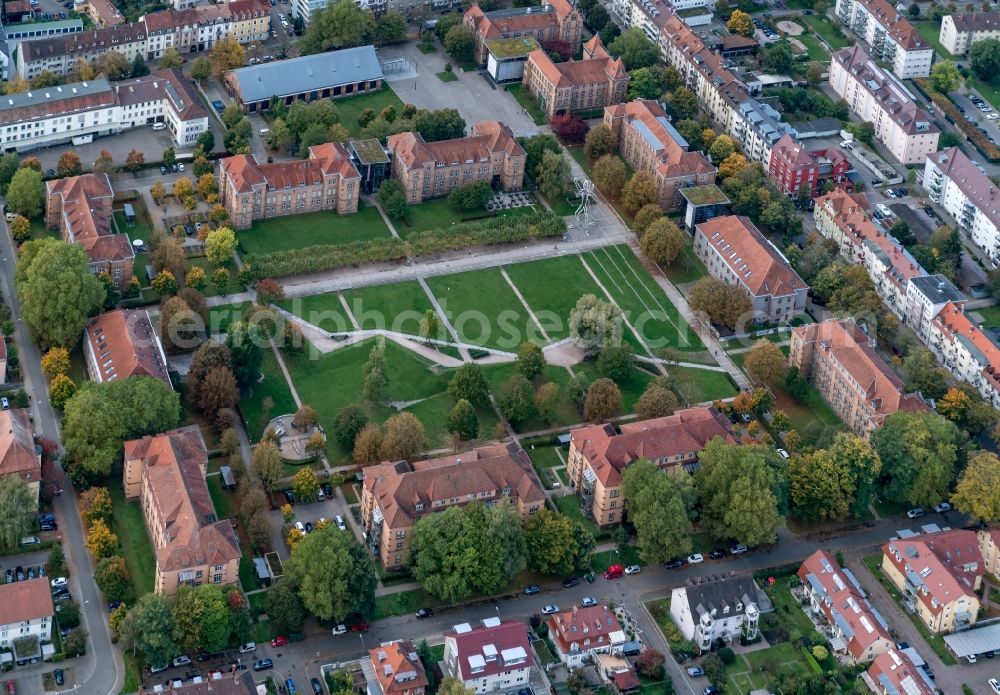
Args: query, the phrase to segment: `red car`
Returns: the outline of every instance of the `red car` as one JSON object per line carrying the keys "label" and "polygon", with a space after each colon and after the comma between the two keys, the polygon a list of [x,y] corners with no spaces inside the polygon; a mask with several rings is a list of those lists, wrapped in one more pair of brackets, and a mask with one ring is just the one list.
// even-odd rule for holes
{"label": "red car", "polygon": [[353,632],[366,632],[369,628],[369,624],[363,620],[359,620],[350,626],[350,630]]}
{"label": "red car", "polygon": [[283,636],[279,636],[272,639],[270,644],[272,648],[282,647],[287,645],[287,638]]}

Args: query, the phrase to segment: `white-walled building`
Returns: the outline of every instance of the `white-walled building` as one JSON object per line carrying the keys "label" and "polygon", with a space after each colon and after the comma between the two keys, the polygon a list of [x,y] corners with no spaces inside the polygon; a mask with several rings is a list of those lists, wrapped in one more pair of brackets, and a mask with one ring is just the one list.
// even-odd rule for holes
{"label": "white-walled building", "polygon": [[483,620],[480,627],[473,627],[467,623],[456,625],[451,632],[445,633],[444,663],[446,675],[450,675],[462,681],[466,687],[474,690],[479,695],[487,693],[519,689],[527,686],[530,680],[530,671],[534,663],[526,625],[518,621],[502,621],[495,616]]}
{"label": "white-walled building", "polygon": [[931,324],[928,346],[942,365],[954,375],[976,388],[986,401],[996,408],[1000,408],[1000,349],[987,334],[983,332],[978,323],[971,320],[958,305],[949,302],[934,319]]}
{"label": "white-walled building", "polygon": [[905,322],[925,344],[929,341],[932,321],[950,302],[963,309],[967,299],[954,285],[949,279],[941,274],[913,277],[907,285]]}
{"label": "white-walled building", "polygon": [[847,102],[853,112],[863,121],[873,123],[876,137],[901,164],[923,163],[925,156],[937,150],[940,131],[927,112],[917,106],[912,95],[897,79],[878,66],[863,48],[856,45],[834,52],[831,64],[829,82],[834,91]]}
{"label": "white-walled building", "polygon": [[595,654],[620,652],[626,641],[626,636],[615,614],[606,603],[589,607],[574,606],[569,610],[549,616],[547,623],[550,637],[560,660],[570,668],[580,667]]}
{"label": "white-walled building", "polygon": [[15,641],[21,638],[35,636],[42,642],[51,642],[51,631],[54,613],[49,580],[45,577],[0,585],[0,648],[10,649]]}
{"label": "white-walled building", "polygon": [[836,13],[841,23],[868,44],[872,56],[892,65],[893,72],[902,79],[928,76],[933,60],[933,46],[924,40],[914,26],[887,0],[837,0]]}
{"label": "white-walled building", "polygon": [[695,586],[673,588],[669,613],[685,639],[693,640],[701,651],[707,651],[715,640],[721,640],[728,644],[738,639],[741,633],[752,639],[757,635],[760,615],[757,603],[757,588],[750,574],[703,583]]}
{"label": "white-walled building", "polygon": [[966,54],[973,44],[979,41],[990,38],[1000,38],[1000,12],[981,12],[979,13],[957,13],[943,17],[939,37],[942,47],[953,55],[958,56]]}
{"label": "white-walled building", "polygon": [[787,123],[783,122],[781,114],[768,104],[749,97],[738,104],[737,118],[732,119],[728,133],[734,140],[741,144],[744,152],[751,162],[761,162],[766,172],[770,167],[771,152],[784,135],[790,135],[793,139],[797,137],[795,129]]}
{"label": "white-walled building", "polygon": [[959,231],[974,242],[993,262],[994,269],[1000,264],[1000,189],[988,178],[984,172],[956,146],[933,153],[926,157],[923,185],[932,200],[942,206],[955,220]]}

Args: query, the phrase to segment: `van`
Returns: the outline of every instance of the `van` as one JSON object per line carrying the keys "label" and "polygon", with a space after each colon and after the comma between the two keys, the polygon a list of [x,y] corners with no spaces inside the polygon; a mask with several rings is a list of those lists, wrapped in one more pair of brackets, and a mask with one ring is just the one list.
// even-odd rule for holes
{"label": "van", "polygon": [[152,125],[152,130],[154,131],[158,131],[166,129],[166,124],[162,122],[157,122]]}
{"label": "van", "polygon": [[258,134],[262,137],[266,137],[270,132],[271,131],[267,128],[262,128],[258,130]]}
{"label": "van", "polygon": [[619,564],[615,564],[608,567],[604,574],[605,579],[616,579],[622,577],[624,573],[624,567]]}
{"label": "van", "polygon": [[17,217],[17,214],[12,212],[6,212],[5,215],[6,222],[10,223],[11,222]]}

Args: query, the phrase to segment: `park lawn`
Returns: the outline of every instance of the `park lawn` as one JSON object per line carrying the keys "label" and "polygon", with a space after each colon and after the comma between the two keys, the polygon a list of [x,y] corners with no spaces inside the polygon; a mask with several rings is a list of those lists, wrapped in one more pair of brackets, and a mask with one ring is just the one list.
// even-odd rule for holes
{"label": "park lawn", "polygon": [[[426,312],[433,309],[432,303],[418,281],[412,280],[404,282],[359,288],[345,291],[344,296],[350,310],[362,329],[384,329],[419,336],[420,322]],[[444,339],[451,339],[443,325],[436,337]]]}
{"label": "park lawn", "polygon": [[641,564],[639,557],[637,548],[633,546],[628,546],[621,551],[617,549],[602,551],[594,554],[591,561],[591,568],[596,572],[604,572],[610,566],[614,564],[619,564],[626,566]]}
{"label": "park lawn", "polygon": [[[536,415],[528,420],[517,423],[514,427],[517,432],[522,433],[572,425],[580,423],[583,419],[578,409],[565,393],[565,387],[571,375],[564,367],[552,365],[546,365],[545,372],[534,380],[533,384],[536,389],[546,382],[556,383],[560,389],[559,398],[551,421],[547,422]],[[490,385],[491,390],[495,395],[504,383],[515,373],[516,369],[514,363],[483,365],[483,371]]]}
{"label": "park lawn", "polygon": [[356,96],[337,99],[334,103],[339,114],[341,121],[352,137],[360,137],[363,127],[358,124],[358,116],[365,110],[370,108],[378,115],[386,106],[395,106],[398,117],[404,104],[388,84],[385,84],[380,91]]}
{"label": "park lawn", "polygon": [[248,301],[234,303],[214,306],[209,308],[208,326],[208,334],[213,335],[226,332],[230,323],[243,319],[247,312],[252,306],[252,302]]}
{"label": "park lawn", "polygon": [[792,427],[800,434],[812,423],[817,422],[823,425],[843,429],[844,425],[836,414],[813,386],[809,385],[805,398],[800,402],[790,396],[782,384],[774,384],[771,389],[775,396],[774,410],[784,410],[789,419]]}
{"label": "park lawn", "polygon": [[511,94],[521,107],[525,109],[536,125],[543,125],[547,123],[547,116],[538,104],[521,84],[513,84],[507,86],[507,91]]}
{"label": "park lawn", "polygon": [[664,347],[674,347],[682,351],[703,351],[704,347],[700,339],[679,314],[678,310],[670,301],[627,246],[619,245],[586,252],[584,259],[653,353]]}
{"label": "park lawn", "polygon": [[668,371],[677,381],[682,392],[690,403],[706,402],[734,397],[738,390],[725,372],[672,365],[667,367]]}
{"label": "park lawn", "polygon": [[679,285],[694,282],[709,274],[702,262],[695,254],[691,243],[685,243],[681,253],[669,266],[660,266],[665,276],[675,285]]}
{"label": "park lawn", "polygon": [[810,60],[822,63],[829,63],[831,59],[831,55],[817,38],[813,34],[805,33],[794,38],[798,39],[806,48]]}
{"label": "park lawn", "polygon": [[354,330],[354,326],[342,305],[339,292],[335,291],[326,293],[282,300],[275,304],[281,308],[327,332],[345,332]]}
{"label": "park lawn", "polygon": [[118,536],[119,544],[129,572],[135,595],[137,597],[153,592],[155,583],[155,557],[147,532],[141,508],[138,503],[131,503],[126,500],[124,490],[120,485],[112,484],[107,486],[112,502],[112,529]]}
{"label": "park lawn", "polygon": [[554,341],[570,336],[569,321],[572,311],[581,297],[589,293],[600,298],[603,294],[576,255],[553,258],[505,266],[506,272],[535,314],[550,339]]}
{"label": "park lawn", "polygon": [[844,28],[837,22],[835,22],[824,16],[814,15],[809,17],[796,18],[795,21],[805,25],[811,29],[829,44],[833,50],[837,50],[853,44],[852,40],[836,33],[838,26],[843,31]]}
{"label": "park lawn", "polygon": [[[244,289],[238,280],[238,271],[234,262],[230,261],[221,266],[217,266],[206,257],[189,258],[186,261],[186,270],[190,271],[193,267],[201,267],[205,273],[207,284],[201,291],[204,296],[209,297],[221,295],[223,296],[241,293]],[[222,290],[217,289],[212,280],[213,274],[217,267],[223,267],[229,272],[228,281]]]}
{"label": "park lawn", "polygon": [[[430,450],[450,447],[447,417],[455,403],[445,390],[432,396],[405,408],[405,412],[410,412],[424,425],[427,440]],[[479,439],[491,439],[498,418],[491,406],[487,405],[476,409],[479,417]]]}
{"label": "park lawn", "polygon": [[[262,434],[268,422],[276,416],[294,413],[297,408],[290,389],[271,348],[261,348],[262,358],[261,366],[262,380],[252,386],[252,394],[241,398],[239,405],[251,441],[256,442]],[[269,412],[265,414],[263,402],[266,397],[272,398],[274,404]],[[309,403],[315,407],[319,404]]]}
{"label": "park lawn", "polygon": [[978,314],[982,317],[981,326],[983,328],[993,328],[1000,327],[1000,306],[990,306],[976,309],[972,312]]}
{"label": "park lawn", "polygon": [[293,220],[287,217],[278,217],[255,222],[250,229],[237,232],[239,244],[242,250],[251,255],[296,249],[317,245],[331,245],[389,237],[390,233],[377,208],[359,205],[357,214],[341,215],[333,210],[296,215]]}
{"label": "park lawn", "polygon": [[444,312],[462,342],[515,352],[526,336],[537,335],[537,327],[522,304],[497,268],[487,268],[453,275],[426,279],[428,285],[439,301]]}
{"label": "park lawn", "polygon": [[232,507],[236,501],[234,493],[223,489],[222,475],[210,475],[205,478],[209,493],[215,509],[217,519],[230,519],[235,517],[235,511]]}
{"label": "park lawn", "polygon": [[396,616],[412,614],[422,607],[435,607],[443,604],[443,602],[420,589],[411,590],[376,596],[374,604],[373,620],[378,620]]}
{"label": "park lawn", "polygon": [[[419,204],[409,206],[406,217],[402,220],[394,222],[395,230],[404,238],[416,232],[439,229],[444,229],[467,222],[479,221],[492,214],[483,209],[479,209],[460,213],[452,209],[446,197],[423,201]],[[534,206],[504,210],[492,216],[503,217],[511,217],[536,212],[539,208]]]}
{"label": "park lawn", "polygon": [[551,498],[555,505],[561,513],[579,522],[598,539],[610,535],[609,531],[602,530],[598,528],[591,517],[584,515],[580,507],[580,502],[579,497],[575,494],[569,494]]}
{"label": "park lawn", "polygon": [[[648,385],[655,377],[644,369],[632,369],[631,375],[625,381],[617,382],[622,395],[623,407],[623,413],[630,413],[634,411],[636,403]],[[592,384],[596,380],[601,377],[596,368],[596,362],[588,360],[573,367],[576,373],[582,373],[586,375],[588,384]],[[577,417],[582,421],[582,414]]]}

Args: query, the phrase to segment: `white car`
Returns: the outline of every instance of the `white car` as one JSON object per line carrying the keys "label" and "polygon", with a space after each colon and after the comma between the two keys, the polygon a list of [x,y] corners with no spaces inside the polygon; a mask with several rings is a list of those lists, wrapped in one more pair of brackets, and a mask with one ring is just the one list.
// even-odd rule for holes
{"label": "white car", "polygon": [[630,565],[624,569],[624,573],[627,575],[637,574],[641,572],[641,567],[638,565]]}
{"label": "white car", "polygon": [[333,636],[341,635],[347,633],[347,628],[344,624],[340,624],[336,626],[331,630]]}
{"label": "white car", "polygon": [[295,523],[295,527],[298,531],[304,535],[306,534],[306,530],[304,524],[300,521],[296,521]]}
{"label": "white car", "polygon": [[596,606],[598,602],[596,598],[592,597],[584,597],[581,602],[582,607],[589,607]]}
{"label": "white car", "polygon": [[172,660],[172,666],[176,668],[179,667],[190,665],[192,662],[189,656],[185,655],[181,655]]}
{"label": "white car", "polygon": [[687,561],[690,564],[698,564],[703,563],[704,559],[703,555],[699,553],[695,553],[688,556]]}
{"label": "white car", "polygon": [[256,652],[256,644],[253,642],[249,642],[241,645],[240,644],[239,651],[242,654]]}
{"label": "white car", "polygon": [[736,544],[730,548],[730,554],[735,555],[746,553],[749,549],[743,544]]}
{"label": "white car", "polygon": [[64,577],[59,577],[51,580],[50,584],[52,588],[64,588],[68,586],[68,580]]}
{"label": "white car", "polygon": [[977,656],[974,654],[970,654],[966,656],[968,663],[972,664],[977,663]]}
{"label": "white car", "polygon": [[559,612],[558,606],[551,604],[544,606],[542,610],[542,614],[548,615],[554,614]]}
{"label": "white car", "polygon": [[922,508],[919,507],[908,510],[906,514],[909,519],[915,519],[921,517],[925,515],[925,512]]}
{"label": "white car", "polygon": [[335,522],[339,530],[346,531],[346,526],[344,520],[342,516],[338,514],[335,517]]}
{"label": "white car", "polygon": [[1000,695],[1000,681],[994,678],[992,678],[987,681],[995,694]]}
{"label": "white car", "polygon": [[777,452],[781,458],[786,460],[789,459],[789,453],[783,448],[779,448],[778,447]]}
{"label": "white car", "polygon": [[942,513],[946,512],[951,511],[952,507],[949,502],[943,502],[933,506],[933,508],[936,513]]}
{"label": "white car", "polygon": [[888,207],[880,203],[875,206],[877,210],[883,217],[892,217],[893,215],[892,211]]}

